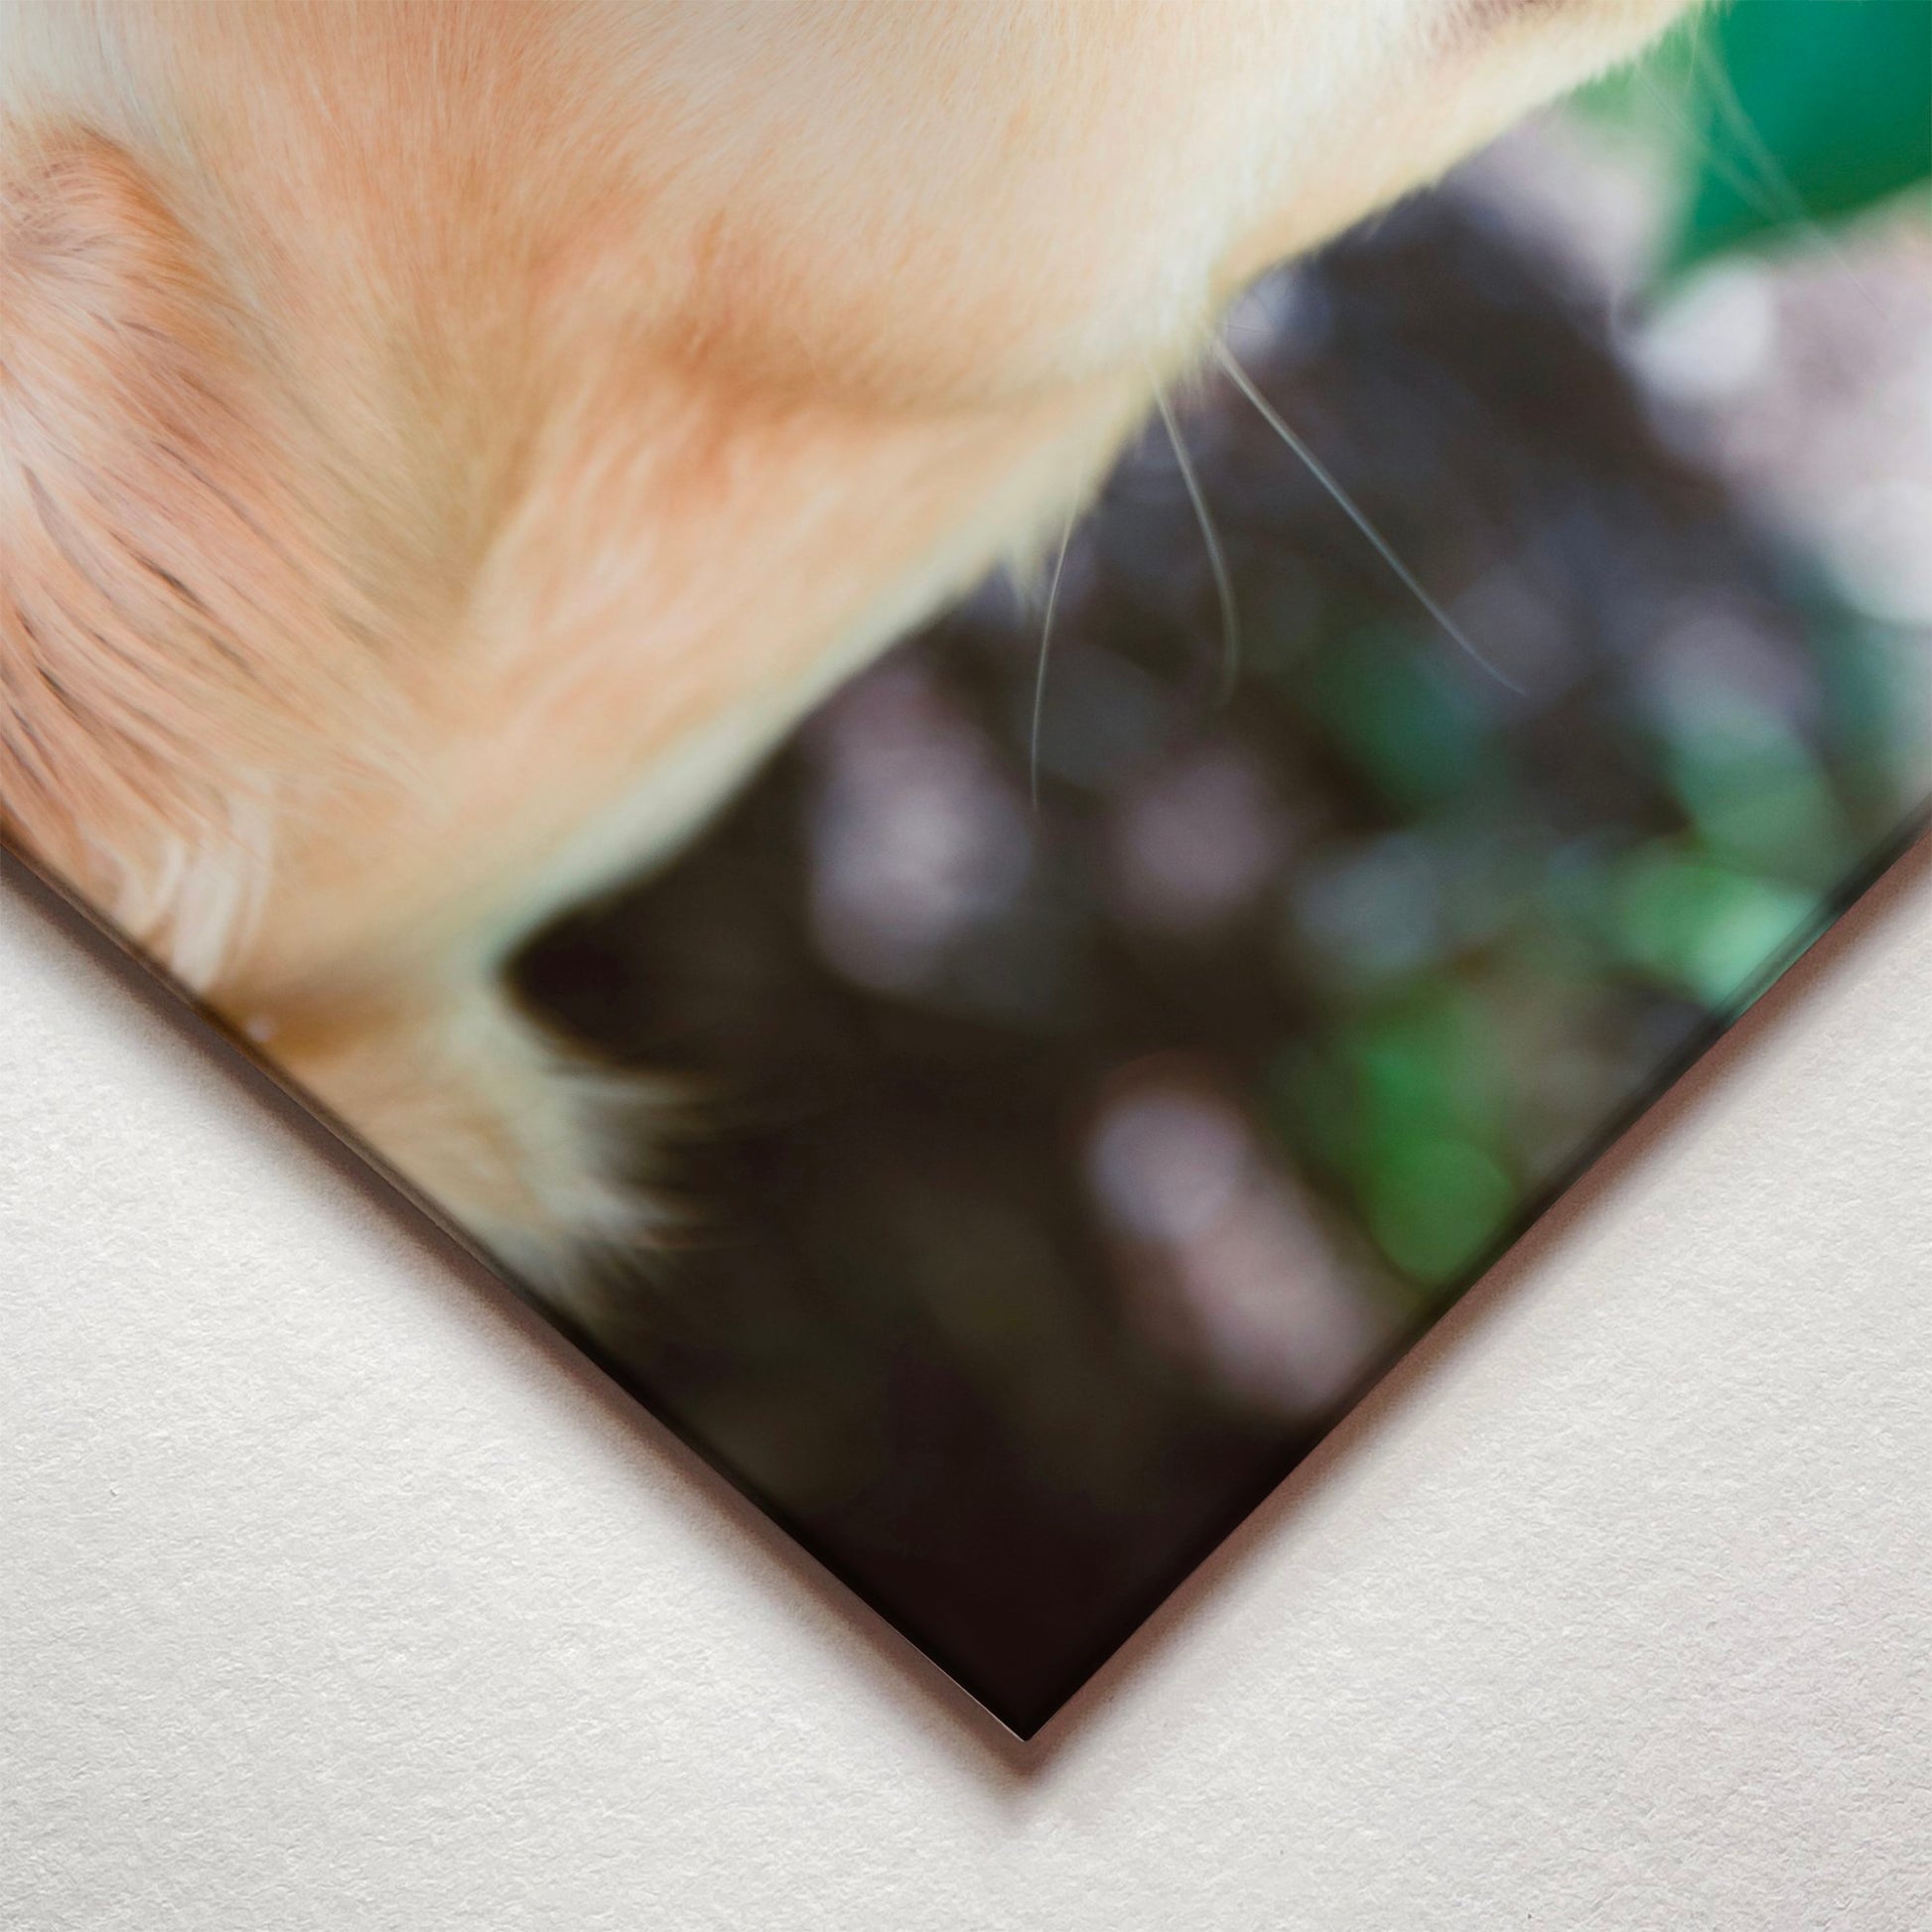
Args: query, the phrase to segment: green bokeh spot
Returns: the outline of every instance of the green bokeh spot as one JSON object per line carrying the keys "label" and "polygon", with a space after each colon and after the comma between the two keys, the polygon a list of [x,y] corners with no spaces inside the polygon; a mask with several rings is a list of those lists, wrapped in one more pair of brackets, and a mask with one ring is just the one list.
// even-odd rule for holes
{"label": "green bokeh spot", "polygon": [[1397,1269],[1428,1285],[1447,1284],[1465,1272],[1500,1235],[1517,1201],[1514,1187],[1498,1161],[1468,1141],[1416,1137],[1390,1147],[1364,1188],[1364,1209],[1371,1234]]}
{"label": "green bokeh spot", "polygon": [[1781,960],[1816,921],[1822,906],[1818,895],[1735,870],[1694,847],[1660,843],[1642,849],[1627,862],[1619,879],[1619,946],[1627,961],[1722,1013],[1735,1008],[1766,970]]}
{"label": "green bokeh spot", "polygon": [[1472,699],[1452,686],[1413,638],[1401,632],[1368,629],[1328,656],[1318,671],[1314,696],[1319,717],[1338,746],[1393,806],[1406,813],[1424,812],[1471,790],[1483,775],[1486,751],[1484,723]]}
{"label": "green bokeh spot", "polygon": [[1761,713],[1741,712],[1692,725],[1677,732],[1668,759],[1672,783],[1704,842],[1715,854],[1750,869],[1810,885],[1827,885],[1843,870],[1850,857],[1851,836],[1832,788],[1809,749],[1779,721]]}
{"label": "green bokeh spot", "polygon": [[1703,160],[1674,252],[1680,266],[1751,237],[1857,211],[1932,175],[1932,7],[1924,0],[1743,0],[1708,23],[1708,53],[1691,68],[1690,116],[1703,141]]}

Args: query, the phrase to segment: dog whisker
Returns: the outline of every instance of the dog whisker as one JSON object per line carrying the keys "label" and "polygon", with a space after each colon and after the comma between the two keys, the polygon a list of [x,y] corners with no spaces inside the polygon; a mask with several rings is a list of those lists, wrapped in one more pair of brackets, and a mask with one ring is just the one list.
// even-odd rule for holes
{"label": "dog whisker", "polygon": [[1200,529],[1219,602],[1222,624],[1222,655],[1216,703],[1225,704],[1231,696],[1238,678],[1240,655],[1238,618],[1230,575],[1206,500],[1165,390],[1156,386],[1156,402]]}
{"label": "dog whisker", "polygon": [[1046,598],[1039,643],[1031,722],[1029,767],[1031,804],[1035,813],[1038,808],[1039,749],[1053,622],[1067,551],[1075,518],[1070,513],[1062,529]]}
{"label": "dog whisker", "polygon": [[1217,361],[1243,395],[1355,525],[1402,584],[1462,652],[1491,677],[1512,692],[1522,696],[1525,688],[1507,675],[1482,652],[1402,560],[1398,552],[1336,479],[1263,395],[1223,342],[1213,345]]}

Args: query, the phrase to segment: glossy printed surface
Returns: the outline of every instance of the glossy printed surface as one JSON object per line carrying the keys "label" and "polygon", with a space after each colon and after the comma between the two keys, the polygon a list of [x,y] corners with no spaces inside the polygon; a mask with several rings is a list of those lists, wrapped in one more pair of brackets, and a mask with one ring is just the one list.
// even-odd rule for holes
{"label": "glossy printed surface", "polygon": [[[54,147],[24,226],[35,286],[133,288],[147,316],[92,315],[167,408],[104,414],[124,467],[90,470],[53,387],[21,415],[35,594],[7,638],[43,675],[15,716],[21,800],[69,805],[73,855],[121,867],[120,924],[498,1264],[505,1279],[1014,1729],[1029,1736],[1640,1107],[1726,1026],[1911,837],[1932,803],[1932,241],[1909,192],[1932,164],[1922,95],[1899,81],[1927,16],[1894,0],[1833,11],[1766,3],[1722,25],[1728,75],[1670,96],[1651,73],[1506,142],[1450,182],[1250,290],[1205,380],[1173,393],[1031,586],[999,580],[833,690],[893,628],[894,590],[831,655],[795,584],[854,599],[817,508],[836,483],[885,548],[921,542],[1014,456],[1012,421],[935,459],[931,422],[847,450],[841,404],[748,424],[674,412],[639,473],[665,493],[634,538],[598,464],[566,465],[579,508],[546,534],[508,518],[514,559],[458,604],[509,636],[531,612],[604,625],[576,668],[523,634],[524,673],[486,650],[421,678],[451,733],[408,756],[268,693],[389,621],[284,532],[274,465],[213,486],[216,458],[261,455],[224,380],[247,361],[246,333],[198,282],[105,250],[118,224],[175,246],[161,192],[98,140]],[[425,811],[429,843],[298,810],[316,748],[345,761],[344,810],[390,789]],[[250,868],[279,879],[272,802],[309,841],[316,923],[250,908]],[[45,329],[19,366],[85,385],[89,341]],[[582,828],[574,786],[599,759],[637,794]],[[652,590],[649,656],[598,598],[615,581]],[[797,549],[718,568],[775,503]],[[105,718],[126,758],[98,787],[71,781]],[[746,785],[731,779],[814,694],[832,691]],[[732,622],[679,640],[692,596],[724,591]],[[56,617],[90,685],[37,663]],[[709,713],[703,679],[730,672],[759,702]],[[1817,137],[1874,98],[1859,155]],[[120,623],[146,651],[133,700],[109,636]],[[209,792],[223,838],[171,846]],[[801,657],[777,712],[779,621]],[[540,893],[493,901],[535,852]],[[590,887],[677,849],[587,907]]]}
{"label": "glossy printed surface", "polygon": [[[1617,189],[1551,133],[1257,292],[1230,334],[1253,384],[1320,453],[1419,581],[1454,589],[1451,638],[1228,380],[1178,418],[1227,570],[1239,670],[1222,690],[1228,631],[1184,474],[1157,428],[1070,542],[1041,682],[1043,597],[991,592],[840,693],[699,847],[661,879],[552,932],[523,961],[525,993],[609,1054],[690,1074],[712,1117],[673,1168],[694,1216],[651,1288],[616,1293],[592,1330],[601,1357],[1013,1726],[1032,1731],[1579,1166],[1789,962],[1903,838],[1932,790],[1924,627],[1777,524],[1747,475],[1750,438],[1807,436],[1806,362],[1857,353],[1830,264],[1724,272],[1609,345],[1598,268],[1537,227],[1539,186],[1570,165],[1577,196]],[[1860,249],[1873,389],[1916,367],[1927,346],[1923,238],[1908,227]]]}

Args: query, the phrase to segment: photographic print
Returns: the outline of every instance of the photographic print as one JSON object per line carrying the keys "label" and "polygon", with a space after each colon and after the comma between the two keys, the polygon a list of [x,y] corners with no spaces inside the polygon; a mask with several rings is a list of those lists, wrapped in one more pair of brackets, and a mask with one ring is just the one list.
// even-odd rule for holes
{"label": "photographic print", "polygon": [[1531,1221],[1918,833],[1932,804],[1932,12],[1924,0],[1491,3],[1462,0],[921,0],[286,6],[9,3],[0,12],[0,780],[8,848],[171,981],[1013,1731],[1031,1736]]}

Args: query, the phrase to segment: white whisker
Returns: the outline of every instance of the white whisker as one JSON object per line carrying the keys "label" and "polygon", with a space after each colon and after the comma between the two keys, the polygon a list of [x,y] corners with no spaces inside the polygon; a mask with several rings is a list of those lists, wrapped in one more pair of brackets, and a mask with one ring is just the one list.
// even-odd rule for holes
{"label": "white whisker", "polygon": [[1355,525],[1402,584],[1464,654],[1504,687],[1521,696],[1525,688],[1500,670],[1473,642],[1410,570],[1389,542],[1311,450],[1265,398],[1223,342],[1216,342],[1213,348],[1219,363],[1246,398]]}
{"label": "white whisker", "polygon": [[[1690,115],[1682,111],[1664,87],[1646,71],[1639,70],[1636,76],[1638,86],[1673,133],[1689,149],[1693,165],[1708,167],[1752,212],[1768,223],[1793,216],[1793,208],[1774,192],[1774,182],[1762,178],[1755,182],[1729,158],[1718,150],[1712,138],[1701,132]],[[1705,63],[1694,60],[1694,72],[1703,73]],[[1724,69],[1714,65],[1712,70],[1721,75]],[[1701,47],[1693,52],[1703,55]]]}
{"label": "white whisker", "polygon": [[1040,637],[1030,734],[1030,792],[1033,809],[1037,812],[1038,803],[1039,748],[1053,621],[1074,518],[1070,513],[1062,531],[1047,594]]}
{"label": "white whisker", "polygon": [[[1863,274],[1833,235],[1815,216],[1749,114],[1720,54],[1699,30],[1692,43],[1693,76],[1704,83],[1719,113],[1758,175],[1768,200],[1755,199],[1734,177],[1734,172],[1720,165],[1721,176],[1759,213],[1773,219],[1779,215],[1810,243],[1828,254],[1860,298],[1875,315],[1882,311]],[[1713,141],[1704,141],[1704,158],[1715,165],[1721,163]]]}
{"label": "white whisker", "polygon": [[1200,485],[1166,394],[1157,384],[1156,401],[1202,535],[1219,602],[1222,623],[1222,654],[1217,702],[1225,704],[1232,694],[1238,676],[1240,656],[1238,621],[1230,574]]}

